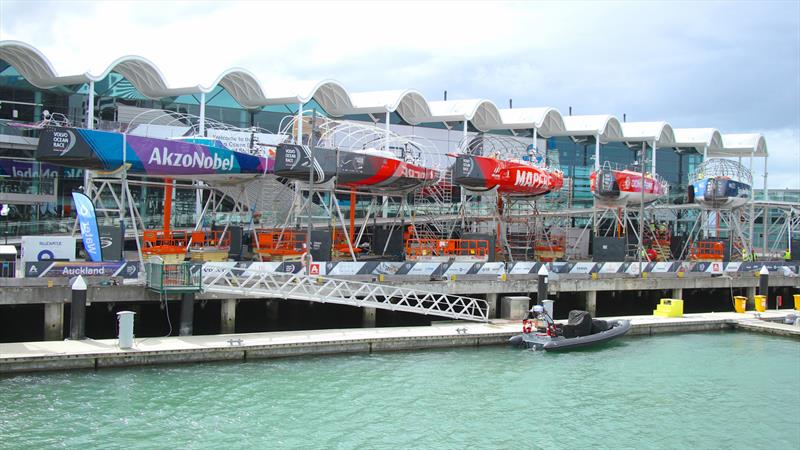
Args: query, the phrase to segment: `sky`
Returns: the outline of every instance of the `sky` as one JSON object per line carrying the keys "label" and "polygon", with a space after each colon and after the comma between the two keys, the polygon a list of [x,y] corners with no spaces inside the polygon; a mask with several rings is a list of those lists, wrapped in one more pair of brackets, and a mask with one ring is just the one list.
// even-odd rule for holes
{"label": "sky", "polygon": [[[505,108],[511,98],[515,107],[553,106],[566,115],[571,107],[574,114],[611,114],[632,121],[668,121],[674,128],[711,127],[726,133],[764,133],[769,150],[768,187],[800,189],[800,0],[774,1],[708,1],[631,2],[623,1],[504,2],[474,1],[335,2],[105,1],[0,1],[0,40],[18,40],[31,44],[48,57],[59,75],[84,73],[101,74],[116,58],[131,54],[146,57],[162,70],[170,87],[211,85],[221,72],[235,66],[254,72],[268,92],[271,80],[336,79],[350,92],[413,88],[423,93],[429,101],[441,100],[446,89],[449,99],[486,98]],[[754,185],[763,186],[763,160],[755,163]]]}

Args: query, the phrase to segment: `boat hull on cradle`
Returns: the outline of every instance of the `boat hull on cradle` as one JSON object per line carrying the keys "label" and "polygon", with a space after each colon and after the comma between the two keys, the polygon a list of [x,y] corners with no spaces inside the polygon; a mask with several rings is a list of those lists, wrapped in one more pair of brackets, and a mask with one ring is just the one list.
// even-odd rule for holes
{"label": "boat hull on cradle", "polygon": [[497,192],[506,195],[524,197],[532,197],[544,195],[552,191],[561,189],[563,185],[563,176],[560,172],[552,171],[536,166],[532,163],[511,161],[472,155],[457,155],[453,173],[454,182],[469,190],[483,192],[497,189]]}
{"label": "boat hull on cradle", "polygon": [[323,183],[334,179],[337,187],[359,190],[391,193],[407,191],[432,184],[438,181],[440,174],[437,170],[426,168],[395,158],[376,154],[324,148],[314,148],[314,170],[310,171],[311,161],[308,147],[294,144],[280,144],[276,150],[275,175],[307,182],[312,171],[314,183]]}
{"label": "boat hull on cradle", "polygon": [[734,180],[724,177],[715,177],[698,180],[691,184],[692,193],[689,195],[694,197],[694,201],[702,206],[710,208],[736,208],[745,205],[750,199],[752,192],[751,186],[743,182]]}
{"label": "boat hull on cradle", "polygon": [[651,203],[666,195],[666,188],[655,178],[645,173],[644,180],[644,194],[642,190],[642,174],[634,171],[624,170],[601,169],[600,171],[593,172],[590,176],[590,189],[598,204],[603,206],[620,207]]}
{"label": "boat hull on cradle", "polygon": [[128,173],[148,176],[207,180],[212,179],[220,180],[252,177],[271,172],[273,163],[271,159],[234,151],[227,148],[177,140],[159,139],[104,131],[72,128],[48,128],[41,131],[35,155],[35,160],[63,166],[102,171],[115,171],[127,166]]}
{"label": "boat hull on cradle", "polygon": [[629,320],[610,320],[606,321],[610,329],[586,336],[567,338],[561,336],[553,337],[533,332],[531,333],[524,333],[512,337],[508,341],[514,346],[538,350],[557,351],[569,350],[598,344],[612,340],[625,334],[630,330],[631,324]]}

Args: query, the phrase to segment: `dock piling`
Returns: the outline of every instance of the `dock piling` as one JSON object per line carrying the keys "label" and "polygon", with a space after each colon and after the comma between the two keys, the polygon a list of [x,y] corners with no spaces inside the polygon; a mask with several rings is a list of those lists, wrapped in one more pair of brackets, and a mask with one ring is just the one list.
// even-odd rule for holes
{"label": "dock piling", "polygon": [[181,297],[181,309],[179,335],[182,336],[191,336],[193,333],[193,325],[194,309],[195,293],[184,293]]}
{"label": "dock piling", "polygon": [[49,341],[63,340],[64,310],[64,304],[60,302],[56,303],[46,303],[44,306],[44,340]]}
{"label": "dock piling", "polygon": [[221,319],[220,334],[230,334],[235,333],[235,323],[237,299],[223,299],[221,302]]}
{"label": "dock piling", "polygon": [[365,328],[374,328],[376,325],[376,308],[366,307],[362,308],[363,312],[362,319],[362,326]]}

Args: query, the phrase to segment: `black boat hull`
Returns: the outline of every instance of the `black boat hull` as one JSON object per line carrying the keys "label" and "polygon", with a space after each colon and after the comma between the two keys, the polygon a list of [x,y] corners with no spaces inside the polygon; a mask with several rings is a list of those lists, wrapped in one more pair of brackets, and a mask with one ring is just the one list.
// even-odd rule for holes
{"label": "black boat hull", "polygon": [[309,181],[311,171],[315,183],[323,183],[335,178],[336,186],[366,191],[399,192],[415,189],[438,181],[439,173],[435,170],[426,168],[394,158],[389,158],[374,154],[324,148],[314,148],[314,169],[310,171],[311,161],[309,147],[292,144],[279,144],[276,151],[275,172],[277,176],[303,181]]}

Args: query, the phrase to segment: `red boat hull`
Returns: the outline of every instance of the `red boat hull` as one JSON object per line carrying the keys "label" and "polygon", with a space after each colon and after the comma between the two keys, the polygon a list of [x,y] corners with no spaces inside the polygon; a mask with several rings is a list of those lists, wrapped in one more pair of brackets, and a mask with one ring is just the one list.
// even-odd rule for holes
{"label": "red boat hull", "polygon": [[644,174],[644,192],[642,192],[642,174],[629,170],[622,170],[603,169],[590,175],[590,189],[598,203],[610,206],[626,206],[652,202],[666,195],[668,190],[659,180],[648,174]]}
{"label": "red boat hull", "polygon": [[563,175],[557,171],[551,171],[524,161],[512,161],[472,155],[458,155],[453,172],[454,181],[467,189],[475,191],[486,191],[497,189],[498,193],[511,196],[532,197],[543,195],[555,190],[559,190],[563,185]]}
{"label": "red boat hull", "polygon": [[[315,148],[314,153],[314,170],[312,170],[315,183],[323,183],[335,178],[336,187],[387,193],[407,191],[435,183],[440,177],[439,171],[397,159],[373,154],[323,148]],[[308,181],[311,162],[308,147],[291,144],[280,144],[276,151],[275,175],[303,181]]]}

